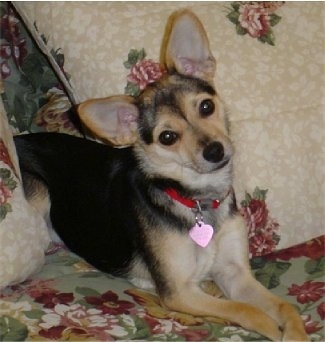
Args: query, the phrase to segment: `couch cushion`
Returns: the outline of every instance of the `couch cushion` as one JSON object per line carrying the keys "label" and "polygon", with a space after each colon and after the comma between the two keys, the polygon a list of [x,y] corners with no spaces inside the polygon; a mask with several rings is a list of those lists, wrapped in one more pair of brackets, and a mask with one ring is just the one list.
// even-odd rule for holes
{"label": "couch cushion", "polygon": [[4,287],[9,284],[25,280],[29,276],[40,269],[44,263],[45,257],[44,253],[49,243],[49,238],[45,222],[39,214],[26,202],[20,180],[20,174],[14,145],[4,109],[0,99],[0,288]]}

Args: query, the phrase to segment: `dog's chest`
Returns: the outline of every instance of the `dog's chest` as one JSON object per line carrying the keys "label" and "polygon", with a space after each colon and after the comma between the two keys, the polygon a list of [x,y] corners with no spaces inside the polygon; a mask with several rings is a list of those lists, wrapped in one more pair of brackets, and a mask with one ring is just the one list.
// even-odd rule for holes
{"label": "dog's chest", "polygon": [[196,246],[194,248],[195,261],[194,265],[193,270],[195,273],[195,278],[199,279],[204,279],[208,277],[211,271],[214,261],[216,255],[216,251],[214,246],[215,244],[214,239],[212,239],[207,247],[202,248],[204,247]]}
{"label": "dog's chest", "polygon": [[[211,271],[217,254],[218,249],[220,224],[218,222],[222,218],[214,211],[202,211],[201,216],[194,217],[194,221],[187,234],[182,237],[190,242],[188,250],[189,255],[187,256],[189,260],[192,260],[192,268],[195,275],[193,274],[194,277],[199,279],[207,277]],[[199,235],[199,238],[194,238],[195,234]],[[196,233],[194,234],[193,234],[194,228]]]}
{"label": "dog's chest", "polygon": [[204,248],[192,239],[189,232],[182,234],[172,234],[165,238],[168,242],[169,248],[169,253],[168,257],[170,266],[175,267],[175,272],[179,274],[183,272],[191,274],[189,278],[200,280],[209,277],[217,254],[218,232],[214,229],[212,238]]}

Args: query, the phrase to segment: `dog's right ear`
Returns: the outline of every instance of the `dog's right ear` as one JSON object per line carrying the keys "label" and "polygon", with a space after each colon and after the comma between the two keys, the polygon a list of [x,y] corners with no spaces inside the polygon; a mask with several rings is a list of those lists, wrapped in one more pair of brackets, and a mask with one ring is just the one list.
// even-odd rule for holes
{"label": "dog's right ear", "polygon": [[137,107],[133,104],[134,98],[130,96],[121,95],[111,97],[87,100],[78,106],[78,113],[81,120],[90,131],[97,137],[115,146],[122,146],[134,144],[137,138],[137,127],[138,111]]}
{"label": "dog's right ear", "polygon": [[176,71],[181,74],[188,75],[203,79],[211,82],[215,76],[216,62],[211,52],[207,35],[203,26],[199,19],[188,9],[183,10],[177,11],[170,16],[168,21],[166,27],[161,49],[160,58],[160,63],[165,66],[169,72]]}

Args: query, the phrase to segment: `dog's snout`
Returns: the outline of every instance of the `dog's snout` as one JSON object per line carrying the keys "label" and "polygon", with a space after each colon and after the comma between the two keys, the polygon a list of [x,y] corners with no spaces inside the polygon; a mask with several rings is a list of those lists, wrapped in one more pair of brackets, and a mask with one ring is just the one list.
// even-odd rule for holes
{"label": "dog's snout", "polygon": [[224,148],[221,142],[215,141],[217,142],[213,142],[206,146],[203,151],[203,156],[205,160],[210,161],[208,162],[216,163],[222,160],[224,156]]}

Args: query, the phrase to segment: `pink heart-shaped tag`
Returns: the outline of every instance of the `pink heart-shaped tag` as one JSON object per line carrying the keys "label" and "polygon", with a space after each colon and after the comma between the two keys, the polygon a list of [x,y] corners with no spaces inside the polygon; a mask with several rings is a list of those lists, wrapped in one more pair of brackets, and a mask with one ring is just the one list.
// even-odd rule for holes
{"label": "pink heart-shaped tag", "polygon": [[197,244],[202,247],[206,247],[208,245],[212,238],[214,231],[213,227],[208,224],[206,224],[202,221],[200,221],[195,224],[195,226],[190,229],[189,234],[192,240]]}

